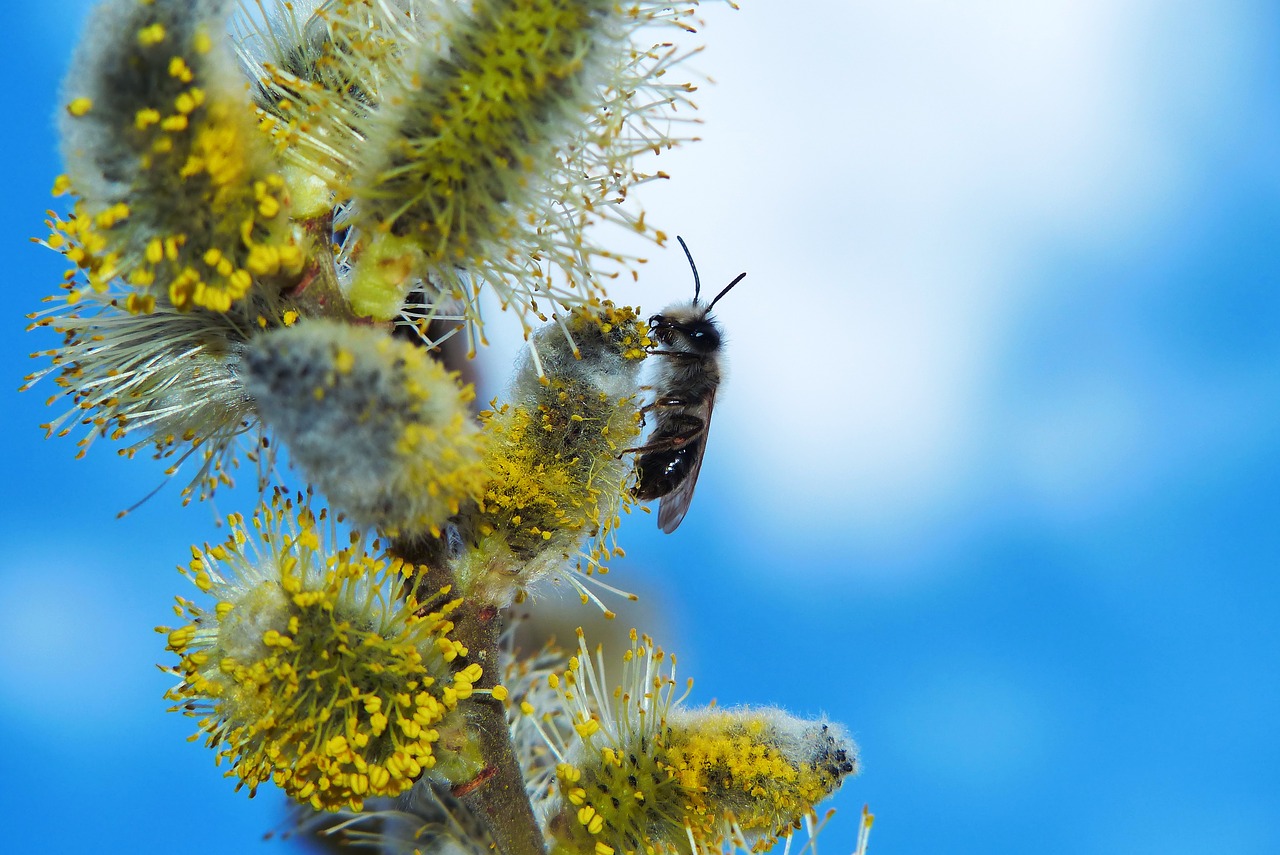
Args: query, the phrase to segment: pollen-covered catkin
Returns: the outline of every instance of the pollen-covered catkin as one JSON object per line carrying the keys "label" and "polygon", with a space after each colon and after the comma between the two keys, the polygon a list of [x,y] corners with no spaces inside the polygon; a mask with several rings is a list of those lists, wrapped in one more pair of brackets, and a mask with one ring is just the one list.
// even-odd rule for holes
{"label": "pollen-covered catkin", "polygon": [[557,770],[561,803],[550,824],[559,852],[592,855],[605,847],[613,852],[686,853],[720,853],[729,845],[749,844],[753,851],[762,851],[789,834],[856,769],[856,747],[840,726],[824,720],[803,720],[775,708],[686,709],[675,695],[675,663],[646,637],[633,635],[633,645],[624,656],[622,685],[611,693],[604,683],[603,659],[590,655],[580,634],[579,654],[564,672],[551,678],[574,723],[575,742],[561,750],[566,759]]}
{"label": "pollen-covered catkin", "polygon": [[[411,790],[396,798],[367,800],[361,812],[342,811],[310,817],[298,831],[304,835],[319,834],[338,847],[366,848],[387,855],[493,855],[496,848],[483,819],[434,776],[418,781]],[[547,676],[564,668],[567,655],[550,644],[537,654],[518,653],[519,616],[507,622],[499,648],[503,670],[502,685],[512,746],[524,778],[525,790],[536,816],[543,816],[549,808],[555,785],[556,757],[545,737],[548,728],[556,729],[564,724],[564,716],[554,713],[556,694],[547,684]],[[544,714],[534,716],[535,707]]]}
{"label": "pollen-covered catkin", "polygon": [[589,855],[602,843],[618,851],[684,852],[691,837],[703,851],[719,852],[727,841],[745,841],[761,852],[789,833],[856,768],[854,746],[839,726],[823,721],[803,721],[776,709],[712,709],[678,710],[646,738],[612,744],[588,734],[589,744],[559,769],[559,780],[567,802],[553,828],[565,849]]}
{"label": "pollen-covered catkin", "polygon": [[[411,270],[425,263],[471,266],[486,257],[496,256],[543,185],[541,176],[554,168],[557,148],[581,131],[602,70],[598,55],[605,28],[618,13],[614,0],[479,0],[473,4],[455,4],[441,23],[449,52],[422,51],[406,56],[401,74],[392,77],[382,91],[383,106],[367,123],[370,145],[362,149],[353,180],[358,226],[372,236],[372,246],[393,242]],[[407,290],[405,280],[386,277],[391,265],[361,261],[356,264],[351,294],[355,309],[388,318],[385,307],[398,306]]]}
{"label": "pollen-covered catkin", "polygon": [[[482,415],[488,443],[486,462],[491,474],[479,502],[466,508],[455,522],[464,546],[454,568],[463,592],[481,595],[488,602],[507,602],[516,590],[580,557],[593,567],[608,559],[610,538],[624,504],[630,501],[626,486],[632,462],[621,454],[639,433],[638,368],[646,355],[647,333],[633,310],[607,305],[573,311],[562,327],[551,323],[533,335],[508,395],[510,402]],[[596,538],[586,553],[579,553],[588,538]]]}
{"label": "pollen-covered catkin", "polygon": [[113,278],[122,277],[135,289],[134,310],[149,311],[161,294],[177,309],[199,307],[223,313],[246,294],[257,278],[297,278],[306,259],[306,237],[290,223],[288,197],[267,137],[259,130],[244,82],[224,35],[232,0],[109,0],[97,6],[64,86],[67,108],[60,127],[70,190],[80,196],[71,218],[53,223],[69,259],[86,272],[90,285],[101,291]]}
{"label": "pollen-covered catkin", "polygon": [[856,771],[856,747],[840,725],[823,720],[803,720],[776,708],[679,708],[668,719],[668,729],[662,740],[662,764],[679,783],[686,796],[690,826],[707,834],[723,816],[731,815],[738,829],[749,838],[772,841],[798,824],[804,816],[839,787],[844,777]]}
{"label": "pollen-covered catkin", "polygon": [[262,419],[286,442],[292,458],[335,508],[359,524],[373,526],[392,536],[440,535],[443,522],[459,511],[462,503],[479,495],[484,483],[483,437],[473,422],[468,405],[474,393],[420,347],[394,338],[382,330],[317,320],[263,333],[249,342],[245,359],[245,384]]}
{"label": "pollen-covered catkin", "polygon": [[453,666],[468,650],[450,636],[452,602],[431,613],[399,595],[417,580],[419,570],[371,549],[358,536],[339,549],[331,529],[312,513],[303,497],[291,501],[277,494],[257,511],[251,528],[239,514],[228,518],[231,536],[222,544],[197,548],[183,573],[216,603],[211,609],[179,596],[175,611],[189,622],[177,628],[161,627],[180,663],[168,670],[182,681],[165,695],[176,704],[172,709],[197,719],[219,761],[228,760],[231,774],[253,790],[270,780],[295,799],[317,809],[360,808],[366,797],[397,795],[409,789],[425,771],[446,769],[464,779],[480,767],[476,758],[444,748],[469,744],[451,732],[466,726],[454,711],[481,677],[480,665]]}

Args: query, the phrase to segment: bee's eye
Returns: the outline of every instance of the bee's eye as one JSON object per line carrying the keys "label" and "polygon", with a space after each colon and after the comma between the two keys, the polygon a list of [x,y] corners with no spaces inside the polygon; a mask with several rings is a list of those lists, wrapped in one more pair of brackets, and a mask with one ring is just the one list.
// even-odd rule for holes
{"label": "bee's eye", "polygon": [[687,331],[691,345],[696,349],[705,353],[712,351],[720,346],[720,335],[716,328],[709,322],[701,322]]}

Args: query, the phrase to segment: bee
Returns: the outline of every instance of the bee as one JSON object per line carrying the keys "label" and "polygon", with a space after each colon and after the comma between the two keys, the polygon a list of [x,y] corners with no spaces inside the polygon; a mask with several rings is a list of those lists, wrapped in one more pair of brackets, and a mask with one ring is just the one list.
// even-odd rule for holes
{"label": "bee", "polygon": [[671,533],[678,527],[687,512],[702,463],[715,397],[721,378],[720,352],[722,339],[720,328],[710,313],[715,304],[746,276],[745,272],[737,276],[708,304],[699,303],[701,279],[684,239],[677,237],[694,274],[695,292],[692,302],[676,303],[649,318],[650,334],[658,343],[650,354],[662,358],[653,380],[654,400],[642,409],[642,414],[655,413],[655,426],[644,445],[627,450],[636,453],[637,480],[631,495],[642,501],[661,499],[657,524],[664,533]]}

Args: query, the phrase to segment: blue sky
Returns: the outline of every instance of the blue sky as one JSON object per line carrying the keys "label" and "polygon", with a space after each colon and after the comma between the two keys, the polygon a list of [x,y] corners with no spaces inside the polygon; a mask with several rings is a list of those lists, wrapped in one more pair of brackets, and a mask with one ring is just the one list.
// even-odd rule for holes
{"label": "blue sky", "polygon": [[[718,81],[700,92],[703,143],[661,157],[673,181],[644,189],[650,219],[687,238],[706,282],[750,275],[718,308],[732,360],[693,509],[676,535],[662,537],[647,518],[628,523],[615,583],[642,592],[649,617],[631,616],[679,654],[699,702],[775,704],[844,721],[862,745],[865,772],[842,789],[821,850],[849,852],[863,802],[878,814],[871,852],[1141,855],[1216,851],[1255,855],[1280,851],[1280,631],[1280,157],[1280,11],[1268,3],[1158,4],[1134,0],[898,2],[757,3],[708,10],[707,49],[694,63]],[[179,508],[173,484],[122,521],[113,517],[161,482],[158,464],[118,459],[105,443],[78,462],[71,442],[41,440],[44,388],[0,407],[11,452],[0,578],[0,746],[7,761],[0,792],[24,816],[8,826],[18,844],[61,853],[97,840],[144,852],[288,849],[258,842],[280,819],[278,799],[233,793],[183,719],[164,713],[161,638],[189,544],[217,537],[209,508]],[[14,389],[47,339],[21,333],[24,313],[58,285],[58,258],[32,245],[57,165],[51,121],[59,79],[86,3],[56,2],[11,13],[23,86],[4,87],[11,204],[2,213],[17,302],[5,323],[4,360]],[[676,251],[658,254],[638,285],[615,296],[650,309],[688,295],[691,277]],[[505,377],[514,343],[498,342],[489,374]],[[234,492],[218,502],[225,512],[249,500]]]}

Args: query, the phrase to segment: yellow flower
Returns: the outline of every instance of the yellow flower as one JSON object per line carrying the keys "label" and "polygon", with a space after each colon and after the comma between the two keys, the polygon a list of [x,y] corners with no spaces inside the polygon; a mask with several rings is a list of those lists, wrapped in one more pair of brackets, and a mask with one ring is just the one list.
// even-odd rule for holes
{"label": "yellow flower", "polygon": [[180,597],[176,611],[190,621],[177,629],[161,627],[180,663],[169,671],[182,679],[167,695],[183,713],[197,719],[219,761],[228,760],[231,774],[253,790],[269,780],[314,809],[360,808],[366,797],[397,795],[409,789],[421,775],[440,766],[462,777],[479,769],[475,758],[443,750],[439,745],[467,745],[464,739],[441,737],[444,731],[464,727],[454,710],[481,675],[478,664],[453,669],[442,648],[458,653],[448,616],[456,601],[429,613],[400,592],[416,584],[418,571],[389,556],[367,551],[360,537],[340,549],[300,496],[296,503],[277,495],[256,514],[251,528],[236,514],[228,520],[232,533],[224,544],[196,548],[184,574],[216,603],[210,609]]}

